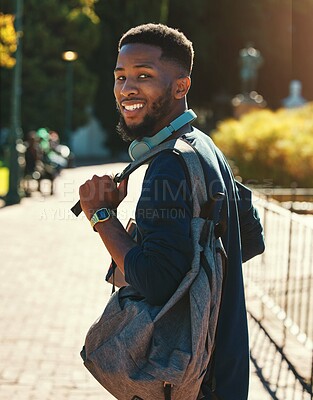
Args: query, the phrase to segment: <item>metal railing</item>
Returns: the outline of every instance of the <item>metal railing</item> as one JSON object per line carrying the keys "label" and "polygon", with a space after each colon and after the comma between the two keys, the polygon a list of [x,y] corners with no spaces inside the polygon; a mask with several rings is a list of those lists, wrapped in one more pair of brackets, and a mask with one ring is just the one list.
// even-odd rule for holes
{"label": "metal railing", "polygon": [[[279,399],[283,400],[292,399],[306,400],[312,398],[313,372],[313,221],[312,216],[302,216],[289,211],[272,202],[257,197],[255,203],[263,223],[266,246],[266,250],[264,254],[253,259],[244,265],[245,282],[247,299],[247,307],[250,318],[250,330],[258,326],[261,335],[253,335],[254,342],[251,343],[251,357],[264,384],[268,387],[273,399]],[[274,375],[273,371],[279,365],[279,372]]]}

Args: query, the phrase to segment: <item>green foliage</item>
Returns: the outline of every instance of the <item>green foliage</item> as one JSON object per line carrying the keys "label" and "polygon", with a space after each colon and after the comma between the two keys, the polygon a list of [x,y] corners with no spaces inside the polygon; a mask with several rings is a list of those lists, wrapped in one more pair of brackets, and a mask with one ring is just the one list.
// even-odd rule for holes
{"label": "green foliage", "polygon": [[230,119],[220,123],[217,129],[213,134],[213,139],[225,155],[235,164],[235,171],[246,181],[260,185],[270,182],[277,186],[289,187],[295,184],[299,187],[313,187],[313,102],[301,108],[289,110],[281,109],[275,112],[269,110],[257,111],[245,115],[239,120]]}
{"label": "green foliage", "polygon": [[[73,107],[73,128],[85,123],[86,119],[85,108],[93,103],[94,92],[96,84],[96,78],[89,68],[90,56],[98,41],[98,29],[99,25],[95,24],[96,16],[92,19],[92,2],[88,0],[73,0],[65,2],[61,0],[24,0],[23,35],[22,46],[23,54],[22,69],[22,125],[24,132],[42,127],[48,127],[59,132],[61,137],[64,131],[65,123],[66,79],[66,62],[62,60],[62,53],[67,50],[72,50],[78,52],[78,59],[73,62],[74,78]],[[9,126],[12,71],[0,71],[4,79],[1,80],[1,126]]]}

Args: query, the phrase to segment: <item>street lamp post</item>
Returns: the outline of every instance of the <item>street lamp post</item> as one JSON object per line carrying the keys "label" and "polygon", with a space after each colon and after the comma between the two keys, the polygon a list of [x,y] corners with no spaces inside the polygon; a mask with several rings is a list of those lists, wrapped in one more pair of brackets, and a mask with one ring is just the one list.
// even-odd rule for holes
{"label": "street lamp post", "polygon": [[66,95],[65,118],[65,129],[63,141],[66,145],[69,145],[72,128],[73,101],[73,63],[78,57],[78,53],[71,51],[67,51],[62,53],[63,60],[67,62],[66,90]]}
{"label": "street lamp post", "polygon": [[16,61],[13,72],[11,108],[11,123],[9,139],[9,189],[5,199],[6,206],[7,205],[19,204],[21,198],[20,179],[20,169],[19,160],[18,143],[22,140],[21,117],[21,86],[22,64],[22,26],[23,4],[23,0],[16,0],[15,27],[17,38],[17,47],[15,55]]}

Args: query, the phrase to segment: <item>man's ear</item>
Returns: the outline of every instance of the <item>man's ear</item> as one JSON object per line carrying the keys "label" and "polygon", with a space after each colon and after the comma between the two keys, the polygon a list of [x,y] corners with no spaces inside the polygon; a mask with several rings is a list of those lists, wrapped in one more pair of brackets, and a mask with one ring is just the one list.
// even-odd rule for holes
{"label": "man's ear", "polygon": [[180,99],[186,96],[189,90],[191,83],[191,78],[188,76],[184,76],[186,77],[178,78],[176,81],[175,97],[176,99]]}

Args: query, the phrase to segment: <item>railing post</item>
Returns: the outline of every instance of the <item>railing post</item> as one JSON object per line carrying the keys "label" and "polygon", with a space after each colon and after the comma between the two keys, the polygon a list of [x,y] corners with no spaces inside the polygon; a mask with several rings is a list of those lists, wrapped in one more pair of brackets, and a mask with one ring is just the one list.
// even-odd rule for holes
{"label": "railing post", "polygon": [[[288,299],[290,280],[290,273],[291,265],[292,259],[291,261],[292,253],[292,233],[293,225],[292,216],[292,212],[290,212],[289,228],[288,245],[288,252],[287,271],[286,280],[285,291],[284,295],[285,295],[284,307],[284,311],[287,316],[288,306],[289,304]],[[283,323],[283,335],[282,348],[284,348],[286,344],[286,339],[287,329],[285,323]]]}

